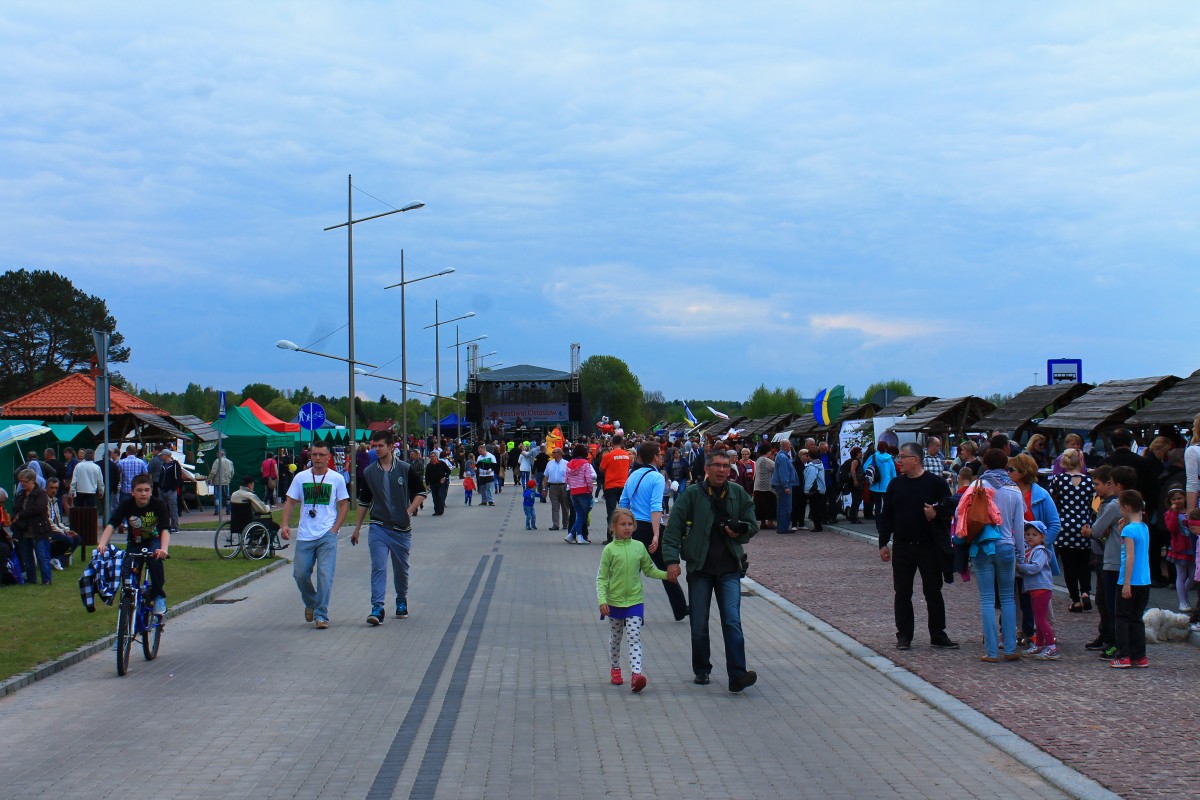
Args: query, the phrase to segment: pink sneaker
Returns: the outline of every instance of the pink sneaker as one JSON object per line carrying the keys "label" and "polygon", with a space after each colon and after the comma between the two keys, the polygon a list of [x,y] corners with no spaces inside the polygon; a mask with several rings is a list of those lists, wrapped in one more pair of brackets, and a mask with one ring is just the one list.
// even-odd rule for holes
{"label": "pink sneaker", "polygon": [[1126,657],[1112,659],[1109,663],[1109,667],[1117,669],[1129,669],[1132,665],[1130,658]]}
{"label": "pink sneaker", "polygon": [[1140,658],[1132,661],[1132,666],[1139,668],[1148,668],[1149,665],[1147,657],[1144,656]]}
{"label": "pink sneaker", "polygon": [[643,673],[634,673],[631,679],[631,685],[633,693],[638,693],[644,689],[647,684],[647,680]]}
{"label": "pink sneaker", "polygon": [[612,685],[623,685],[623,678],[622,671],[619,667],[611,670],[610,676]]}

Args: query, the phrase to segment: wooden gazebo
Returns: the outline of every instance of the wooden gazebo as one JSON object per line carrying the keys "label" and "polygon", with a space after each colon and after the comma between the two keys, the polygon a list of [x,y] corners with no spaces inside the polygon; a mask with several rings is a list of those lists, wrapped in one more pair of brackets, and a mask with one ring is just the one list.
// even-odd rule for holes
{"label": "wooden gazebo", "polygon": [[1091,390],[1092,385],[1084,383],[1065,382],[1049,385],[1035,385],[1027,387],[989,414],[976,422],[976,428],[986,432],[997,430],[1011,432],[1011,438],[1016,441],[1023,441],[1025,433],[1031,433],[1036,426],[1035,422],[1046,418]]}
{"label": "wooden gazebo", "polygon": [[1038,427],[1051,430],[1068,430],[1085,431],[1092,434],[1101,433],[1126,423],[1133,415],[1180,381],[1177,376],[1157,376],[1137,379],[1114,380],[1102,383],[1042,421]]}
{"label": "wooden gazebo", "polygon": [[901,396],[889,403],[883,408],[877,411],[874,416],[883,417],[898,417],[910,415],[939,399],[933,396]]}
{"label": "wooden gazebo", "polygon": [[1131,427],[1152,427],[1167,426],[1190,427],[1196,415],[1200,413],[1200,369],[1165,391],[1145,407],[1126,420],[1126,424]]}
{"label": "wooden gazebo", "polygon": [[952,434],[960,438],[967,431],[975,428],[979,420],[997,408],[991,402],[976,396],[964,396],[937,400],[926,405],[892,427],[896,433],[916,433],[946,436]]}

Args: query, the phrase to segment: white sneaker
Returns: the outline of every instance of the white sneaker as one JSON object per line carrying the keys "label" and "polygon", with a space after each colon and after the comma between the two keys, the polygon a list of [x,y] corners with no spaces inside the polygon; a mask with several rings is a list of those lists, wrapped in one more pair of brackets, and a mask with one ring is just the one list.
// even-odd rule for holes
{"label": "white sneaker", "polygon": [[1026,656],[1036,656],[1041,652],[1041,648],[1034,644],[1031,644],[1022,654]]}
{"label": "white sneaker", "polygon": [[1185,604],[1180,604],[1178,608],[1179,612],[1184,613],[1191,613],[1194,609],[1193,607]]}
{"label": "white sneaker", "polygon": [[576,539],[574,534],[569,534],[564,538],[564,542],[571,543],[576,543]]}
{"label": "white sneaker", "polygon": [[1189,630],[1193,632],[1200,632],[1200,622],[1196,622],[1198,623],[1193,623],[1189,626]]}
{"label": "white sneaker", "polygon": [[63,571],[64,569],[59,559],[55,558],[50,559],[50,564],[53,569],[59,571]]}

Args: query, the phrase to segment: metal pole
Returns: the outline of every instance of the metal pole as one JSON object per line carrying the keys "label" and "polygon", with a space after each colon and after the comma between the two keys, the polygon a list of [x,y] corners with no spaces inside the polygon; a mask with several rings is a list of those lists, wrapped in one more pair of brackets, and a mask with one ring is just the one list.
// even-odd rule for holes
{"label": "metal pole", "polygon": [[[216,467],[216,481],[214,486],[219,483],[219,480],[222,475],[222,467],[221,463],[223,444],[223,421],[219,416],[217,421],[218,439],[218,451],[216,455],[217,460]],[[218,519],[218,529],[223,521],[223,498],[214,491],[214,498],[216,504]],[[229,487],[227,484],[225,492],[229,492]]]}
{"label": "metal pole", "polygon": [[405,265],[404,250],[401,249],[401,324],[402,396],[402,446],[406,455],[408,447],[407,406],[407,374],[406,341],[405,298]]}
{"label": "metal pole", "polygon": [[456,325],[456,390],[457,409],[456,416],[456,444],[461,441],[461,435],[462,423],[461,419],[462,413],[461,382],[461,356],[459,336],[459,326]]}
{"label": "metal pole", "polygon": [[440,335],[439,312],[439,301],[435,299],[435,392],[437,396],[436,403],[436,419],[435,424],[436,434],[436,443],[440,448],[440,425],[441,417],[440,401],[441,397],[440,380]]}
{"label": "metal pole", "polygon": [[[349,343],[348,350],[349,402],[348,425],[350,431],[351,453],[356,444],[355,381],[355,348],[354,303],[353,250],[352,175],[348,175],[348,212],[347,221],[348,245],[348,335]],[[350,471],[350,502],[352,511],[357,508],[356,469]]]}

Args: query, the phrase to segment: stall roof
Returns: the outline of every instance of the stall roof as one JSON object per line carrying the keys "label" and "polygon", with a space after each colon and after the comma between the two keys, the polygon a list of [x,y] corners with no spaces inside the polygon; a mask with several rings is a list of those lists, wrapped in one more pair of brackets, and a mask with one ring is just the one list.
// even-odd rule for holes
{"label": "stall roof", "polygon": [[792,413],[788,413],[757,419],[746,420],[740,436],[744,438],[757,437],[763,434],[772,434],[785,428],[797,419],[799,415]]}
{"label": "stall roof", "polygon": [[1092,389],[1091,384],[1067,382],[1048,385],[1035,385],[1025,388],[991,413],[976,423],[978,429],[987,431],[998,430],[1015,432],[1036,419],[1044,419]]}
{"label": "stall roof", "polygon": [[995,409],[995,405],[988,401],[975,396],[940,399],[930,403],[893,426],[895,432],[926,433],[933,433],[941,431],[962,432],[974,426],[979,419]]}
{"label": "stall roof", "polygon": [[198,417],[190,415],[176,415],[172,419],[203,442],[214,441],[218,440],[218,433],[213,427]]}
{"label": "stall roof", "polygon": [[1040,427],[1050,429],[1094,431],[1102,427],[1121,424],[1148,403],[1179,382],[1179,378],[1175,376],[1156,376],[1144,378],[1108,381],[1097,386],[1040,423]]}
{"label": "stall roof", "polygon": [[886,417],[894,417],[905,416],[912,413],[937,400],[935,396],[903,396],[894,400],[883,408],[876,412],[875,416]]}
{"label": "stall roof", "polygon": [[1200,413],[1200,369],[1165,391],[1147,406],[1126,420],[1126,424],[1134,426],[1177,425],[1190,427],[1196,415]]}
{"label": "stall roof", "polygon": [[706,432],[706,435],[711,435],[719,438],[725,435],[729,430],[737,428],[741,423],[745,422],[748,418],[744,416],[737,416],[727,420],[717,419]]}
{"label": "stall roof", "polygon": [[240,405],[248,410],[265,426],[279,433],[295,433],[301,431],[301,426],[297,423],[280,420],[251,398],[246,398]]}
{"label": "stall roof", "polygon": [[134,412],[134,416],[141,422],[168,434],[176,438],[187,438],[189,434],[173,425],[164,417],[152,414],[138,412]]}

